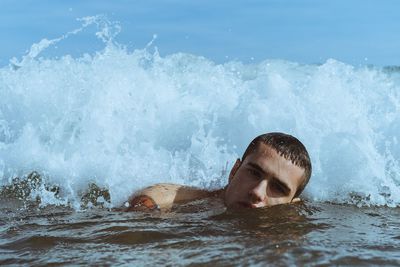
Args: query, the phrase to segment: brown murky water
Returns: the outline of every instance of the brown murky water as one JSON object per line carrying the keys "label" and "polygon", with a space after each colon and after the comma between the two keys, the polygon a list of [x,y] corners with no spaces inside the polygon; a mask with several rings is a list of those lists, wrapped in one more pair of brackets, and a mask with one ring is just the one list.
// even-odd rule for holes
{"label": "brown murky water", "polygon": [[22,208],[14,203],[2,202],[0,228],[0,265],[137,265],[202,265],[265,266],[265,264],[286,265],[400,265],[400,208],[359,208],[355,206],[308,202],[262,209],[231,212],[206,202],[184,207],[169,213],[156,212],[150,213],[110,211],[106,209],[94,209],[78,212],[66,207]]}

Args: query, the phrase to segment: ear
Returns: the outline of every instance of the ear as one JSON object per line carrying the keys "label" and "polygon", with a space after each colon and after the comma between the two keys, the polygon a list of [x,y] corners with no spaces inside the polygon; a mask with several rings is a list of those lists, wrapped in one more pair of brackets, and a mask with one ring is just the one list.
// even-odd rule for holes
{"label": "ear", "polygon": [[235,174],[239,168],[242,162],[239,160],[241,159],[237,159],[235,163],[230,172],[229,179],[229,181],[230,183],[233,178]]}

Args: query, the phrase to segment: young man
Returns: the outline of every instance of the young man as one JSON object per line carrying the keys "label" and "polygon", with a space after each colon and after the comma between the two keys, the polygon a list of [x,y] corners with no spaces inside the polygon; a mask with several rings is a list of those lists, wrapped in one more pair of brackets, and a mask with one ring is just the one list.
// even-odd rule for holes
{"label": "young man", "polygon": [[209,191],[180,185],[170,184],[157,184],[144,189],[134,194],[126,204],[126,211],[161,209],[170,209],[172,205],[210,197],[216,197],[222,199],[227,208],[257,208],[294,202],[299,200],[298,197],[304,189],[310,178],[312,169],[310,158],[306,149],[302,143],[295,137],[282,133],[268,133],[256,137],[249,145],[243,155],[242,160],[238,159],[230,172],[228,185],[223,189],[215,191]]}

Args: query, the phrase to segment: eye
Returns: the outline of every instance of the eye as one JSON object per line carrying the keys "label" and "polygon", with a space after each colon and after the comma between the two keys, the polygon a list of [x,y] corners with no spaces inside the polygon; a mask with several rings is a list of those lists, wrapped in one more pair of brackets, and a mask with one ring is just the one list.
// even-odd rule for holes
{"label": "eye", "polygon": [[285,191],[283,187],[277,183],[276,182],[272,182],[270,185],[270,190],[273,192],[281,194],[285,194]]}

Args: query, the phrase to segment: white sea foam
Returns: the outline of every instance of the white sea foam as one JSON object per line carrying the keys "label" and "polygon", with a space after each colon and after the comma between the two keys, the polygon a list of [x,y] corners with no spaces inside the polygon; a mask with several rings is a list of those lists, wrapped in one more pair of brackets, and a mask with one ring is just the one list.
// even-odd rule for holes
{"label": "white sea foam", "polygon": [[[398,134],[400,130],[400,82],[396,73],[389,73],[380,68],[356,67],[331,59],[321,65],[305,65],[279,60],[266,60],[257,64],[246,64],[239,62],[215,63],[203,57],[181,53],[161,57],[153,47],[129,51],[112,40],[119,28],[99,17],[85,19],[83,27],[95,23],[101,28],[97,34],[105,43],[104,49],[75,58],[67,55],[57,58],[37,58],[44,48],[64,39],[44,40],[32,46],[31,51],[20,61],[14,59],[13,63],[0,69],[0,176],[3,184],[9,183],[12,177],[21,176],[35,170],[45,176],[49,183],[61,185],[63,198],[77,205],[77,195],[92,181],[110,189],[112,204],[118,205],[137,189],[156,182],[173,182],[209,188],[222,187],[227,181],[227,172],[236,158],[242,154],[249,141],[258,134],[273,131],[283,131],[297,136],[308,148],[313,162],[313,175],[305,194],[309,199],[342,203],[359,203],[361,195],[365,204],[400,206],[400,146]],[[67,34],[78,34],[80,29]]]}

